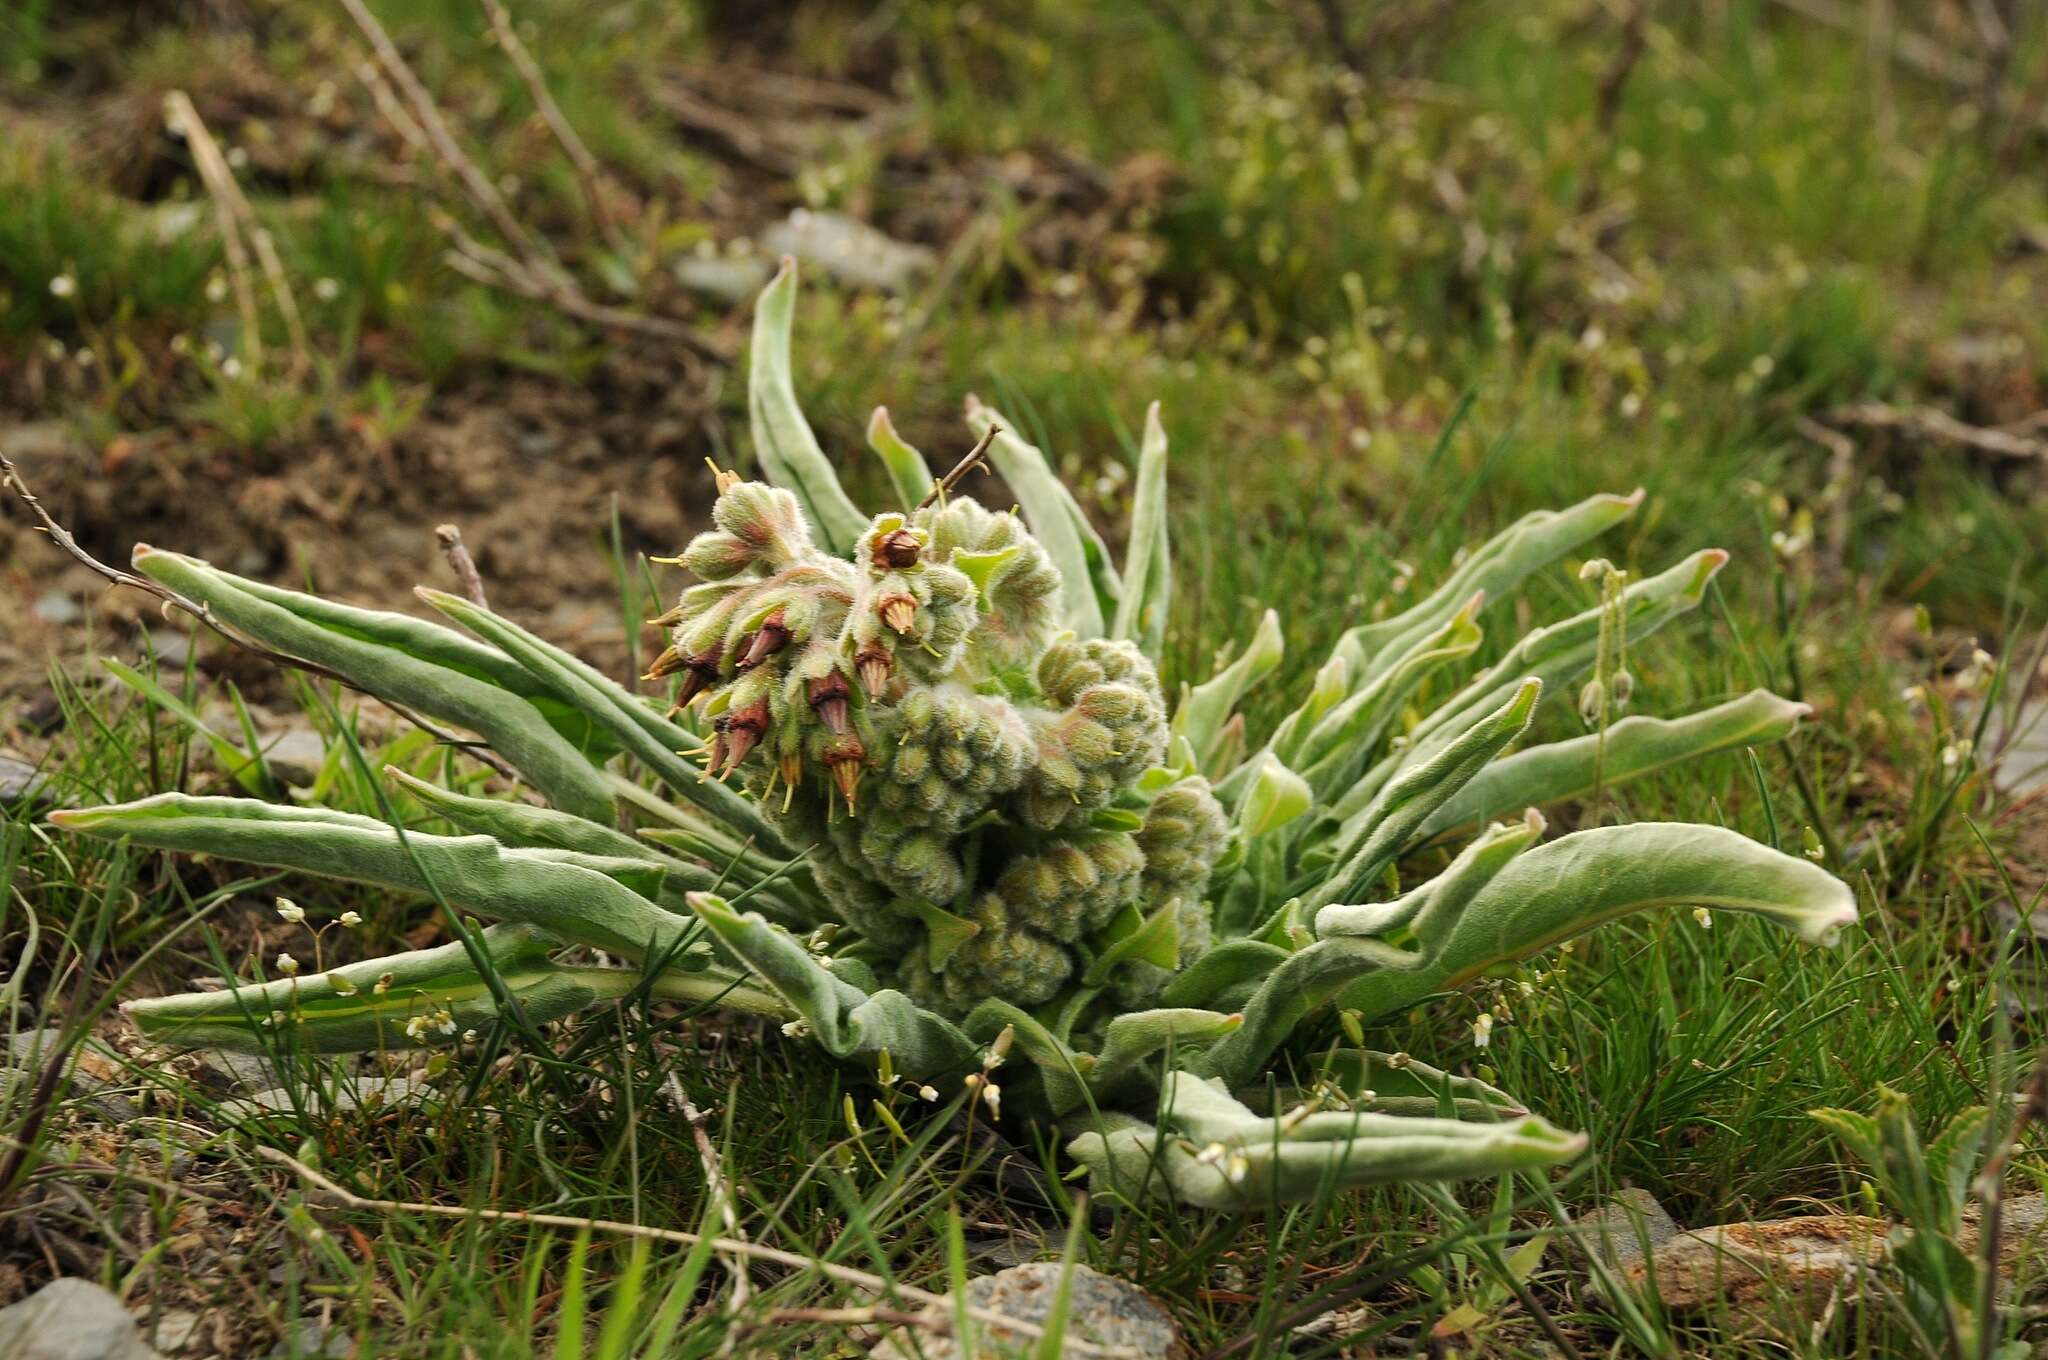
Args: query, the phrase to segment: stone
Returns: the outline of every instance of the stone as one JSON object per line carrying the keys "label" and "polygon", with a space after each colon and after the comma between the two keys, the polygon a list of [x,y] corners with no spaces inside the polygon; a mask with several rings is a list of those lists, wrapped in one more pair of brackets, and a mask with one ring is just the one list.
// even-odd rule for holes
{"label": "stone", "polygon": [[1649,1191],[1632,1187],[1619,1190],[1606,1205],[1576,1220],[1577,1233],[1569,1240],[1576,1249],[1594,1251],[1609,1268],[1621,1269],[1638,1265],[1646,1253],[1667,1244],[1681,1233],[1677,1223]]}
{"label": "stone", "polygon": [[176,673],[185,670],[193,655],[192,635],[188,630],[166,627],[148,629],[146,642],[139,641],[138,649],[146,656],[153,652],[159,673]]}
{"label": "stone", "polygon": [[706,256],[689,255],[677,260],[672,269],[679,285],[692,292],[724,304],[736,304],[752,299],[769,280],[773,271],[768,261],[758,256]]}
{"label": "stone", "polygon": [[[70,1078],[74,1095],[105,1119],[118,1123],[137,1118],[140,1111],[130,1099],[110,1088],[127,1080],[127,1073],[115,1051],[89,1035],[75,1046],[70,1055]],[[25,1073],[39,1073],[58,1049],[62,1031],[54,1028],[26,1031],[8,1036],[6,1053],[8,1065]]]}
{"label": "stone", "polygon": [[1890,1225],[1882,1220],[1859,1215],[1833,1215],[1737,1223],[1678,1233],[1644,1258],[1620,1269],[1621,1276],[1640,1288],[1647,1288],[1653,1273],[1657,1294],[1666,1308],[1686,1312],[1722,1303],[1765,1317],[1780,1302],[1794,1298],[1817,1315],[1845,1279],[1886,1259]]}
{"label": "stone", "polygon": [[272,774],[286,784],[296,787],[310,786],[316,782],[325,763],[327,750],[325,739],[313,728],[293,725],[273,738],[266,738],[262,753],[265,764]]}
{"label": "stone", "polygon": [[424,1104],[432,1089],[424,1080],[410,1075],[346,1077],[322,1084],[320,1090],[300,1089],[296,1103],[292,1087],[278,1086],[260,1090],[247,1097],[221,1103],[222,1114],[242,1118],[281,1113],[292,1114],[297,1107],[312,1110],[352,1110],[360,1108],[387,1108],[410,1104]]}
{"label": "stone", "polygon": [[157,1353],[142,1340],[135,1322],[115,1296],[98,1285],[75,1277],[54,1280],[28,1298],[0,1311],[0,1355],[12,1360],[155,1360]]}
{"label": "stone", "polygon": [[936,263],[935,253],[925,246],[896,241],[878,230],[842,214],[798,208],[784,221],[771,225],[763,234],[762,243],[772,255],[788,254],[815,265],[841,283],[895,293],[905,292]]}
{"label": "stone", "polygon": [[82,618],[84,612],[78,601],[68,592],[57,588],[41,594],[31,608],[38,620],[46,625],[59,626],[71,624]]}
{"label": "stone", "polygon": [[[1149,1293],[1119,1279],[1076,1264],[1072,1271],[1067,1318],[1067,1333],[1106,1346],[1124,1348],[1132,1360],[1186,1360],[1191,1353],[1171,1316]],[[968,1281],[967,1300],[974,1306],[999,1312],[1026,1322],[1042,1323],[1049,1315],[1057,1294],[1063,1267],[1060,1263],[1042,1262],[1017,1266]],[[951,1327],[951,1305],[923,1310],[935,1329],[918,1329],[914,1337],[894,1332],[871,1351],[872,1360],[956,1360],[961,1353],[953,1338],[936,1328]],[[977,1350],[986,1357],[1029,1355],[1036,1339],[977,1322]]]}
{"label": "stone", "polygon": [[154,1322],[151,1339],[160,1352],[176,1354],[186,1349],[196,1338],[201,1321],[198,1314],[184,1310],[169,1310],[158,1315]]}
{"label": "stone", "polygon": [[0,755],[0,807],[11,807],[33,800],[40,800],[46,796],[46,777],[33,765],[11,756]]}
{"label": "stone", "polygon": [[303,1318],[294,1323],[286,1337],[269,1353],[273,1360],[351,1360],[358,1353],[354,1338],[345,1332],[331,1328],[318,1318]]}

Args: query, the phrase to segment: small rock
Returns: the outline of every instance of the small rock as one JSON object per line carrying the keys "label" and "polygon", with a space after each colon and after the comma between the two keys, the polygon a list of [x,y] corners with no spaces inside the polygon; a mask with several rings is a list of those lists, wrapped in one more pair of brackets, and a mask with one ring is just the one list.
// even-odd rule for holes
{"label": "small rock", "polygon": [[768,261],[758,256],[692,256],[680,258],[672,268],[678,283],[689,291],[725,304],[737,304],[751,299],[771,278],[772,268]]}
{"label": "small rock", "polygon": [[243,1119],[277,1113],[291,1114],[298,1108],[313,1110],[351,1110],[359,1108],[389,1108],[407,1104],[424,1104],[432,1088],[423,1080],[407,1074],[393,1077],[359,1076],[322,1084],[319,1090],[299,1089],[296,1102],[292,1087],[280,1086],[254,1092],[250,1097],[222,1102],[222,1114]]}
{"label": "small rock", "polygon": [[310,786],[316,782],[326,761],[326,742],[320,733],[309,727],[295,726],[286,729],[273,740],[267,740],[262,753],[265,764],[276,778],[293,787]]}
{"label": "small rock", "polygon": [[184,670],[193,656],[193,642],[189,631],[171,628],[152,628],[147,630],[147,644],[144,652],[153,652],[158,670],[162,672],[175,672]]}
{"label": "small rock", "polygon": [[1823,1308],[1842,1280],[1885,1259],[1890,1225],[1879,1219],[1854,1214],[1737,1223],[1679,1233],[1655,1249],[1650,1258],[1622,1268],[1623,1277],[1643,1288],[1654,1271],[1657,1294],[1668,1309],[1687,1311],[1723,1303],[1768,1314],[1771,1301],[1794,1297],[1815,1311]]}
{"label": "small rock", "polygon": [[358,1352],[354,1339],[345,1332],[329,1328],[327,1324],[316,1318],[303,1318],[298,1321],[287,1335],[269,1354],[275,1360],[350,1360]]}
{"label": "small rock", "polygon": [[31,608],[39,621],[52,626],[62,626],[76,622],[83,616],[84,610],[72,595],[62,590],[50,590],[40,595]]}
{"label": "small rock", "polygon": [[[1067,1333],[1104,1345],[1126,1348],[1135,1360],[1183,1360],[1190,1354],[1171,1316],[1150,1294],[1122,1280],[1078,1265],[1073,1268],[1067,1315]],[[1017,1266],[967,1282],[969,1304],[1032,1323],[1044,1323],[1057,1296],[1063,1265],[1042,1262]],[[921,1328],[913,1338],[893,1333],[871,1351],[872,1360],[956,1360],[960,1353],[952,1337]],[[1035,1339],[978,1323],[977,1340],[982,1355],[1028,1354]],[[951,1325],[951,1307],[934,1306],[923,1311],[936,1324]]]}
{"label": "small rock", "polygon": [[[70,1055],[70,1076],[73,1092],[103,1118],[118,1123],[137,1118],[140,1112],[130,1099],[108,1088],[127,1077],[118,1055],[105,1044],[88,1036],[74,1047]],[[41,1072],[45,1064],[58,1052],[61,1034],[59,1029],[26,1031],[8,1036],[6,1053],[8,1064],[23,1071]]]}
{"label": "small rock", "polygon": [[1619,1269],[1637,1266],[1643,1259],[1646,1247],[1653,1252],[1678,1236],[1680,1231],[1672,1217],[1648,1191],[1633,1187],[1620,1190],[1598,1210],[1577,1219],[1578,1234],[1571,1240],[1574,1247],[1595,1251],[1606,1265]]}
{"label": "small rock", "polygon": [[787,254],[816,265],[841,283],[896,293],[904,292],[935,263],[935,253],[925,246],[900,242],[863,223],[838,213],[798,209],[782,222],[767,227],[761,240],[771,254]]}
{"label": "small rock", "polygon": [[264,1090],[278,1085],[280,1080],[277,1069],[266,1054],[216,1049],[199,1050],[197,1055],[203,1064],[233,1088],[249,1091]]}
{"label": "small rock", "polygon": [[160,1351],[173,1354],[183,1351],[196,1336],[201,1320],[198,1314],[182,1310],[170,1310],[158,1315],[154,1324],[152,1340]]}
{"label": "small rock", "polygon": [[114,1295],[96,1284],[81,1279],[65,1278],[52,1281],[31,1297],[0,1311],[0,1355],[12,1360],[155,1360],[156,1352],[143,1342],[133,1319]]}
{"label": "small rock", "polygon": [[10,756],[0,755],[0,806],[14,806],[44,796],[47,779],[34,765]]}

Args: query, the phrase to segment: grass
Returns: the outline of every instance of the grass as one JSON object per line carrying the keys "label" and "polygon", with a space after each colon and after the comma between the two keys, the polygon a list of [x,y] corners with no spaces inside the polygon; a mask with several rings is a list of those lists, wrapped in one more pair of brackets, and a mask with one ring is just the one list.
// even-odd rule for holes
{"label": "grass", "polygon": [[[1554,1193],[1579,1212],[1621,1184],[1648,1187],[1687,1225],[1872,1203],[1868,1176],[1809,1110],[1872,1108],[1880,1084],[1905,1092],[1928,1132],[2001,1090],[2001,1063],[2043,1036],[1999,1029],[1997,905],[2047,882],[2038,812],[2001,801],[1956,739],[1972,722],[1956,680],[1972,637],[2010,663],[2017,695],[2048,596],[2043,511],[2028,473],[1934,443],[1864,437],[1847,475],[1798,425],[1856,400],[1933,405],[1994,425],[2048,384],[2048,265],[2018,244],[2048,221],[2048,145],[1971,97],[1899,69],[1876,81],[1865,42],[1755,0],[1648,16],[1641,60],[1617,66],[1617,19],[1597,4],[1385,6],[1349,20],[1350,62],[1305,7],[900,4],[885,25],[829,4],[742,22],[711,6],[529,4],[517,12],[560,101],[639,211],[614,259],[473,7],[376,5],[517,204],[594,295],[714,322],[714,307],[668,297],[664,262],[701,240],[731,241],[800,201],[934,236],[947,266],[901,303],[810,285],[800,323],[797,381],[829,447],[853,449],[875,403],[937,461],[962,442],[956,404],[971,389],[1009,411],[1119,523],[1144,401],[1161,399],[1174,442],[1177,579],[1169,678],[1199,678],[1267,600],[1287,602],[1288,660],[1267,696],[1297,691],[1343,627],[1445,571],[1459,547],[1525,510],[1643,484],[1645,508],[1600,549],[1631,571],[1713,543],[1737,554],[1713,601],[1637,655],[1638,710],[1667,713],[1764,683],[1815,705],[1816,721],[1786,747],[1714,758],[1559,817],[1715,821],[1794,850],[1812,837],[1858,887],[1867,927],[1836,951],[1804,951],[1749,921],[1675,914],[1609,929],[1500,983],[1512,1017],[1480,1052],[1468,1025],[1489,993],[1427,1004],[1374,1040],[1486,1074],[1594,1145]],[[1355,1193],[1258,1219],[1075,1202],[1056,1148],[1006,1145],[968,1113],[850,1080],[750,1022],[631,1003],[533,1046],[427,1064],[428,1104],[236,1113],[226,1081],[192,1059],[106,1058],[144,1117],[113,1124],[81,1080],[39,1124],[29,1083],[0,1086],[0,1149],[27,1148],[0,1194],[0,1297],[60,1272],[98,1277],[152,1322],[179,1309],[207,1317],[196,1353],[265,1354],[312,1317],[371,1352],[423,1356],[857,1354],[856,1332],[801,1311],[870,1302],[814,1272],[756,1268],[744,1307],[719,1256],[623,1235],[320,1207],[254,1148],[284,1149],[377,1199],[599,1217],[689,1233],[720,1222],[678,1090],[706,1111],[750,1241],[940,1291],[958,1271],[1073,1251],[1156,1292],[1197,1348],[1279,1352],[1284,1323],[1336,1295],[1356,1332],[1291,1345],[1534,1356],[1547,1344],[1505,1265],[1551,1213],[1548,1185]],[[10,410],[111,437],[171,426],[191,445],[266,469],[338,418],[398,431],[423,408],[530,374],[572,383],[604,362],[605,337],[449,273],[423,194],[385,174],[396,153],[330,130],[297,159],[269,159],[267,134],[324,128],[301,93],[332,81],[348,129],[374,129],[338,10],[252,0],[243,34],[32,7],[0,21],[0,96],[38,129],[0,156],[0,372]],[[330,957],[385,951],[438,924],[433,905],[112,850],[57,835],[21,808],[0,844],[0,930],[12,1031],[89,1024],[110,1002],[315,946],[268,910],[278,892],[304,905]],[[252,160],[245,182],[309,313],[316,376],[221,372],[235,337],[210,226],[158,243],[77,110],[113,96],[150,104],[175,80]],[[1947,1354],[1897,1307],[1842,1308],[1817,1331],[1789,1299],[1748,1318],[1596,1303],[1555,1244],[1527,1282],[1583,1354]],[[900,125],[812,138],[799,175],[773,179],[678,125],[657,96],[669,73],[724,62],[859,81],[902,98]],[[58,802],[84,804],[232,782],[166,715],[95,675],[54,676],[64,718],[46,760]],[[332,741],[321,797],[375,812],[318,694],[287,691]],[[368,758],[463,778],[458,759],[363,717]],[[2018,31],[2007,88],[2040,83],[2048,38],[2037,19]],[[1535,622],[1587,601],[1586,588],[1562,571],[1530,584]],[[152,143],[160,202],[200,192]],[[744,422],[740,383],[726,380],[719,428]],[[204,677],[161,674],[162,685],[203,706]],[[594,576],[617,526],[588,525]],[[1989,369],[1955,357],[1992,341]]]}

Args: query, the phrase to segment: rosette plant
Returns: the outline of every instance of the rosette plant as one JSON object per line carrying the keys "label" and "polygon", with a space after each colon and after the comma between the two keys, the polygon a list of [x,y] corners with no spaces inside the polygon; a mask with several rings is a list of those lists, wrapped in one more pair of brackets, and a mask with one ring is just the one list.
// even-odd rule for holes
{"label": "rosette plant", "polygon": [[[519,785],[488,798],[389,772],[429,823],[251,799],[173,795],[54,815],[68,830],[435,895],[455,910],[456,944],[221,990],[129,1004],[146,1036],[197,1047],[288,1043],[314,1053],[445,1043],[500,1018],[531,1026],[610,998],[648,994],[772,1016],[787,1034],[888,1079],[969,1093],[1001,1117],[1053,1125],[1101,1188],[1241,1208],[1382,1180],[1473,1176],[1564,1161],[1584,1145],[1487,1085],[1365,1047],[1367,1026],[1624,913],[1675,904],[1759,913],[1819,941],[1855,918],[1852,894],[1828,872],[1721,828],[1667,823],[1602,826],[1546,841],[1538,805],[1790,731],[1804,709],[1761,690],[1677,720],[1607,717],[1627,701],[1626,646],[1695,606],[1726,554],[1705,550],[1637,582],[1595,560],[1593,607],[1517,638],[1476,667],[1490,606],[1633,512],[1639,493],[1530,515],[1465,556],[1434,591],[1344,633],[1297,708],[1252,740],[1238,705],[1282,660],[1275,614],[1213,676],[1169,694],[1157,668],[1171,592],[1165,437],[1156,407],[1147,415],[1122,569],[1042,454],[970,398],[966,417],[1019,509],[991,510],[933,475],[878,411],[869,432],[897,504],[873,516],[851,503],[795,401],[789,356],[796,277],[786,264],[757,305],[749,395],[759,481],[720,472],[712,525],[675,559],[696,579],[659,623],[672,643],[650,669],[664,693],[633,692],[482,604],[422,588],[419,596],[455,628],[263,585],[178,554],[138,547],[135,571],[235,639],[345,681],[438,732],[478,743]],[[1551,744],[1524,744],[1540,697],[1580,683],[1595,731]],[[1282,1054],[1305,1022],[1321,1037]],[[1268,1080],[1279,1057],[1299,1080]]]}

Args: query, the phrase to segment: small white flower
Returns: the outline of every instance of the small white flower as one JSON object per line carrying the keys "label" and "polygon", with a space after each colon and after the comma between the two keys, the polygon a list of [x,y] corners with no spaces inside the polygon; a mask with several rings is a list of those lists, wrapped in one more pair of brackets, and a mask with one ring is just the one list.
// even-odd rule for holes
{"label": "small white flower", "polygon": [[222,274],[216,273],[209,277],[205,289],[205,295],[208,301],[218,303],[224,300],[227,296],[229,289],[228,281]]}
{"label": "small white flower", "polygon": [[471,1028],[464,1031],[462,1037],[462,1042],[466,1044],[471,1044],[477,1041],[478,1035],[478,1030]]}
{"label": "small white flower", "polygon": [[342,927],[352,929],[361,924],[362,918],[360,914],[352,909],[343,912],[338,919]]}
{"label": "small white flower", "polygon": [[782,1035],[791,1038],[800,1038],[807,1037],[810,1031],[807,1025],[801,1020],[794,1020],[784,1024],[781,1028]]}
{"label": "small white flower", "polygon": [[939,1098],[939,1092],[929,1084],[920,1086],[918,1093],[920,1099],[928,1103],[936,1103]]}
{"label": "small white flower", "polygon": [[373,990],[375,994],[382,995],[387,993],[395,981],[395,974],[387,972],[380,976],[374,985]]}
{"label": "small white flower", "polygon": [[238,378],[242,372],[242,365],[238,357],[230,356],[221,363],[221,371],[224,376],[230,379]]}
{"label": "small white flower", "polygon": [[62,299],[73,297],[77,291],[77,282],[74,276],[66,273],[53,276],[49,281],[48,287],[51,294],[56,297]]}
{"label": "small white flower", "polygon": [[987,1081],[983,1086],[981,1094],[992,1116],[1000,1116],[1001,1091],[999,1086],[992,1081]]}
{"label": "small white flower", "polygon": [[407,1036],[417,1042],[422,1042],[426,1039],[428,1021],[426,1016],[416,1015],[408,1020],[405,1029]]}
{"label": "small white flower", "polygon": [[330,277],[321,277],[314,282],[313,291],[316,298],[323,302],[331,302],[338,298],[341,292],[341,286],[338,281]]}
{"label": "small white flower", "polygon": [[1962,738],[1945,746],[1941,753],[1941,761],[1944,771],[1952,772],[1970,756],[1974,749],[1974,741],[1969,738]]}
{"label": "small white flower", "polygon": [[1246,1179],[1250,1167],[1249,1160],[1242,1152],[1229,1157],[1225,1169],[1225,1176],[1232,1184],[1241,1183]]}
{"label": "small white flower", "polygon": [[1472,1021],[1472,1041],[1475,1047],[1483,1049],[1489,1047],[1495,1022],[1494,1016],[1488,1012],[1483,1012]]}
{"label": "small white flower", "polygon": [[288,898],[280,897],[275,900],[275,909],[279,917],[287,923],[297,924],[303,922],[305,914],[303,909]]}
{"label": "small white flower", "polygon": [[288,952],[281,952],[276,956],[275,963],[276,970],[288,977],[297,975],[299,971],[299,965],[296,959]]}
{"label": "small white flower", "polygon": [[1222,1162],[1227,1154],[1227,1148],[1220,1142],[1212,1142],[1201,1150],[1196,1157],[1196,1162],[1201,1165],[1216,1165]]}
{"label": "small white flower", "polygon": [[1713,924],[1712,914],[1708,908],[1701,906],[1694,909],[1692,914],[1695,920],[1702,929],[1711,929]]}

